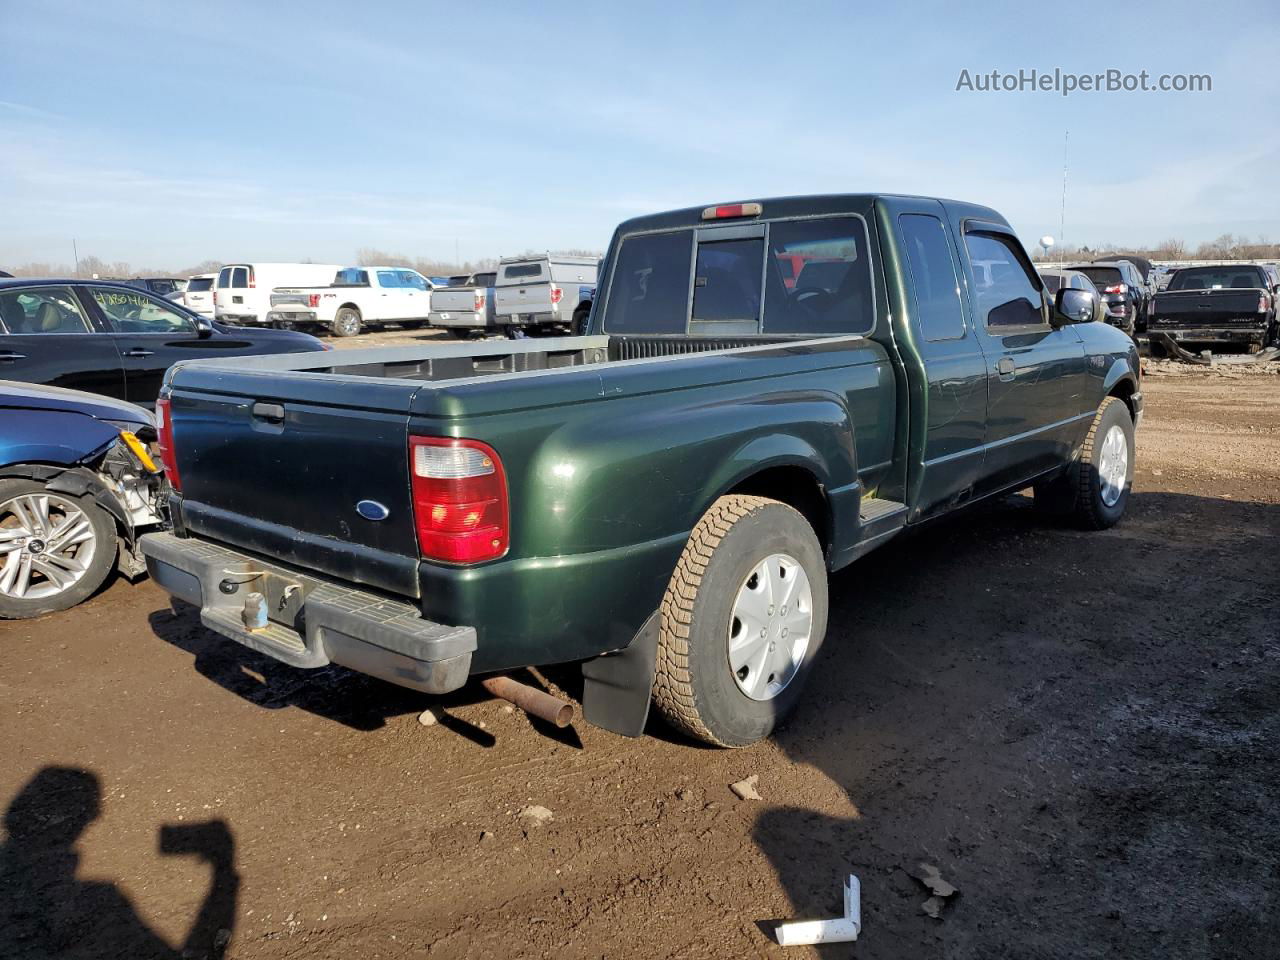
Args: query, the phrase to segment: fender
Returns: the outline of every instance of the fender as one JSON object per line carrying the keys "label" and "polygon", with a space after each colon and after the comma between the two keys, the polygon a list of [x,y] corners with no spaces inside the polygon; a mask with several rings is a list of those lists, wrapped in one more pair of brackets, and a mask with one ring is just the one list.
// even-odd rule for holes
{"label": "fender", "polygon": [[1117,384],[1124,380],[1128,380],[1132,385],[1134,390],[1137,391],[1137,381],[1131,365],[1128,359],[1116,357],[1112,362],[1103,380],[1103,397],[1110,395]]}
{"label": "fender", "polygon": [[132,545],[134,533],[126,511],[114,493],[101,482],[99,478],[86,468],[79,467],[64,471],[47,483],[47,488],[52,491],[79,497],[89,495],[102,507],[114,517],[126,535],[128,542]]}
{"label": "fender", "polygon": [[7,415],[4,434],[0,441],[0,463],[6,466],[20,464],[47,464],[68,467],[90,460],[105,451],[119,436],[119,429],[110,424],[78,413],[58,411],[21,411]]}

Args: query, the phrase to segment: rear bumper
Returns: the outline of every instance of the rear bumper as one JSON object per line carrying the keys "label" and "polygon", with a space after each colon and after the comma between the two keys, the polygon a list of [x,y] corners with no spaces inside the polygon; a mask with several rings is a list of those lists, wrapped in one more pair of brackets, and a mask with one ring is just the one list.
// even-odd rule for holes
{"label": "rear bumper", "polygon": [[1148,332],[1152,334],[1160,333],[1168,335],[1178,342],[1262,343],[1266,335],[1267,327],[1262,325],[1253,328],[1181,327],[1148,324]]}
{"label": "rear bumper", "polygon": [[493,318],[473,311],[450,311],[446,312],[431,312],[428,316],[428,324],[435,327],[448,328],[457,327],[476,328],[497,327],[497,324]]}
{"label": "rear bumper", "polygon": [[306,310],[272,309],[266,316],[266,322],[271,324],[280,323],[293,324],[297,325],[318,323],[315,311]]}
{"label": "rear bumper", "polygon": [[[140,539],[149,574],[165,591],[200,608],[201,621],[208,629],[295,667],[314,668],[333,663],[412,689],[437,694],[459,689],[467,680],[476,643],[475,628],[440,625],[423,619],[416,607],[269,563],[205,540],[155,532]],[[249,627],[254,618],[245,611],[260,604],[268,610],[266,626]]]}
{"label": "rear bumper", "polygon": [[250,326],[265,325],[269,322],[255,314],[239,314],[223,312],[216,315],[216,319],[220,322],[228,324]]}

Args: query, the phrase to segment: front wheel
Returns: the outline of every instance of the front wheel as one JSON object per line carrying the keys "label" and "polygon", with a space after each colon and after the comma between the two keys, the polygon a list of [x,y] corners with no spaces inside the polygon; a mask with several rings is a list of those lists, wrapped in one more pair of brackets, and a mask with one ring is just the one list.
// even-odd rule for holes
{"label": "front wheel", "polygon": [[67,609],[86,599],[100,587],[112,569],[117,555],[117,538],[111,518],[91,499],[48,491],[42,483],[23,479],[0,479],[0,619],[24,619]]}
{"label": "front wheel", "polygon": [[345,307],[339,309],[335,315],[332,327],[334,334],[340,337],[349,337],[358,335],[362,328],[362,320],[359,311],[352,308]]}
{"label": "front wheel", "polygon": [[669,584],[661,607],[658,658],[653,694],[655,705],[673,727],[690,736],[718,746],[742,747],[763,739],[796,706],[826,632],[828,604],[826,572],[822,549],[812,527],[800,513],[781,502],[753,496],[732,495],[720,498],[695,526]]}
{"label": "front wheel", "polygon": [[1134,469],[1134,425],[1126,404],[1118,397],[1106,397],[1100,407],[1086,436],[1079,459],[1069,474],[1078,488],[1073,519],[1083,529],[1099,530],[1113,526],[1124,514],[1130,494]]}

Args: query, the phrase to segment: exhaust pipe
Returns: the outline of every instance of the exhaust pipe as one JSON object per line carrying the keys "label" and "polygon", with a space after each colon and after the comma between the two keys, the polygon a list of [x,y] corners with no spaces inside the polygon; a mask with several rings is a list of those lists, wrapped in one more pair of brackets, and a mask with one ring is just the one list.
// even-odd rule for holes
{"label": "exhaust pipe", "polygon": [[574,709],[572,705],[534,687],[519,682],[505,676],[494,676],[482,680],[482,686],[494,696],[508,701],[528,713],[555,725],[560,728],[566,727],[573,719]]}

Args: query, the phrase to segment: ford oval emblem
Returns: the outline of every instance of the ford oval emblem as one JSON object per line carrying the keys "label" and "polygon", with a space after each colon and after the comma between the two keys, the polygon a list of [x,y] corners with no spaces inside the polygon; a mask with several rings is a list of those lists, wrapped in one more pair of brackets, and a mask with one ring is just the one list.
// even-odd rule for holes
{"label": "ford oval emblem", "polygon": [[357,503],[356,508],[357,512],[364,518],[371,521],[381,521],[386,519],[389,515],[389,511],[387,507],[377,501],[369,500],[362,500]]}

